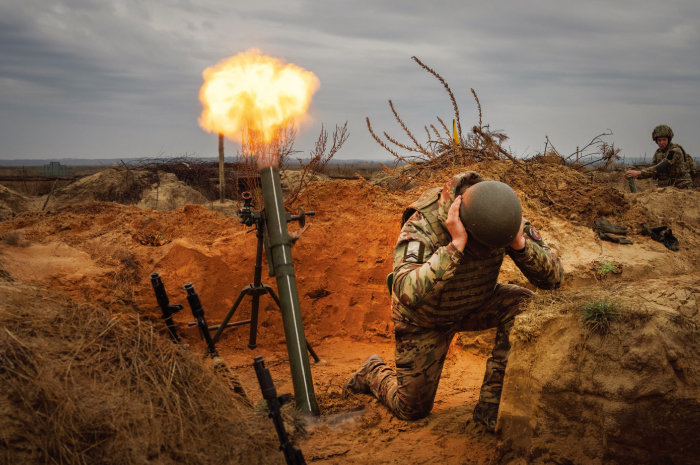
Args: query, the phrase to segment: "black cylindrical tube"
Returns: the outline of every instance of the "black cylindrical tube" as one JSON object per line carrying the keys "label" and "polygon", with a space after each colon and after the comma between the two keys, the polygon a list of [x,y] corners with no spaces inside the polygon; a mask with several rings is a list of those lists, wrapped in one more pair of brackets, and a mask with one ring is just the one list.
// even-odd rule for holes
{"label": "black cylindrical tube", "polygon": [[195,291],[192,283],[186,283],[184,287],[187,292],[187,299],[193,315],[197,321],[197,324],[204,339],[207,345],[207,351],[214,357],[218,357],[219,355],[216,349],[215,344],[212,339],[210,333],[204,314],[204,310],[198,295]]}

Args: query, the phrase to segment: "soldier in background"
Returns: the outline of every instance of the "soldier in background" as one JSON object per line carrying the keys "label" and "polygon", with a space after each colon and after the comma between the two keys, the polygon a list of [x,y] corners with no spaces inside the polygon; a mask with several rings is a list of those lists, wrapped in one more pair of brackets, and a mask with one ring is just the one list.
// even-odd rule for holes
{"label": "soldier in background", "polygon": [[656,178],[658,187],[672,186],[682,189],[691,188],[693,184],[691,173],[694,169],[694,161],[679,144],[671,143],[674,134],[671,128],[667,125],[659,125],[652,131],[652,138],[659,147],[654,154],[653,158],[652,165],[642,170],[628,170],[625,174],[625,178],[638,178],[642,179],[652,177]]}
{"label": "soldier in background", "polygon": [[487,364],[479,401],[472,416],[490,431],[495,429],[505,369],[510,347],[509,334],[515,316],[522,311],[525,300],[533,294],[530,290],[514,285],[496,282],[504,257],[507,253],[529,280],[539,288],[556,289],[563,279],[563,268],[557,255],[546,246],[533,226],[522,218],[520,202],[514,191],[504,183],[486,180],[473,171],[455,177],[442,188],[428,190],[404,214],[404,224],[395,248],[392,290],[392,318],[395,328],[395,354],[396,370],[390,369],[378,355],[371,355],[347,383],[347,389],[359,393],[372,393],[399,418],[409,420],[425,417],[431,410],[448,348],[456,332],[497,328],[495,346]]}

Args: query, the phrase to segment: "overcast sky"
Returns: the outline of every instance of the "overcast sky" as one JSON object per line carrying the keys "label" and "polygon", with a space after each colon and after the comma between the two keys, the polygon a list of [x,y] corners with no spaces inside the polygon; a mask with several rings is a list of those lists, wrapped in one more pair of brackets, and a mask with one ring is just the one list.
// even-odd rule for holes
{"label": "overcast sky", "polygon": [[[691,154],[700,155],[700,1],[596,1],[424,1],[176,0],[0,0],[0,159],[65,157],[92,158],[217,155],[217,137],[202,130],[196,121],[202,109],[198,97],[204,68],[253,47],[314,72],[322,83],[311,104],[311,122],[300,129],[295,148],[308,154],[323,122],[328,128],[348,121],[351,136],[337,158],[390,158],[370,137],[363,118],[369,116],[376,130],[402,136],[386,102],[390,98],[411,128],[424,137],[423,124],[452,118],[452,105],[441,84],[409,58],[414,54],[443,76],[457,96],[463,129],[473,126],[479,117],[469,88],[474,88],[482,102],[484,122],[510,136],[504,145],[520,156],[543,151],[546,135],[562,154],[568,154],[600,132],[613,131],[606,140],[618,146],[627,157],[654,153],[650,132],[660,122],[672,125],[676,138]],[[237,144],[227,141],[227,156],[236,154]]]}

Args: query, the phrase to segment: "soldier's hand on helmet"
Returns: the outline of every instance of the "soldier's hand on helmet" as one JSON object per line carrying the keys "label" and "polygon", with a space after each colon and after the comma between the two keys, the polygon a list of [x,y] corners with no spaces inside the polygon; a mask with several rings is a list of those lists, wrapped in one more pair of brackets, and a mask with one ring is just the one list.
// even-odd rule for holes
{"label": "soldier's hand on helmet", "polygon": [[640,174],[641,176],[641,171],[637,170],[629,170],[624,174],[625,178],[637,178]]}
{"label": "soldier's hand on helmet", "polygon": [[460,251],[464,251],[467,242],[468,236],[467,232],[459,216],[459,210],[461,202],[461,196],[457,196],[451,205],[448,211],[448,215],[446,221],[446,226],[452,238],[453,245]]}
{"label": "soldier's hand on helmet", "polygon": [[524,233],[524,226],[527,221],[523,216],[521,219],[521,224],[518,232],[513,242],[509,245],[513,250],[520,251],[525,247],[526,243]]}

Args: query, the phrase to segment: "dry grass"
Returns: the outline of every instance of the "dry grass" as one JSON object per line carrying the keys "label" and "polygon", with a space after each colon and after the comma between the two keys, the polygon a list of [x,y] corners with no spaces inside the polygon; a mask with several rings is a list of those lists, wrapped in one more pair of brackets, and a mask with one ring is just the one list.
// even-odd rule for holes
{"label": "dry grass", "polygon": [[628,290],[625,283],[595,289],[554,291],[540,291],[534,297],[530,299],[524,311],[516,317],[516,322],[510,335],[517,340],[528,342],[535,340],[542,332],[545,326],[551,322],[567,315],[574,315],[582,324],[582,329],[586,328],[603,335],[611,329],[610,324],[614,321],[629,328],[636,328],[652,319],[652,314],[643,298],[632,290]]}
{"label": "dry grass", "polygon": [[265,419],[254,417],[246,399],[240,396],[230,382],[203,364],[201,357],[169,342],[149,324],[135,317],[115,314],[86,305],[76,305],[66,299],[34,288],[0,283],[0,291],[5,297],[0,305],[0,454],[4,463],[116,464],[157,463],[217,464],[222,463],[281,463],[274,432]]}
{"label": "dry grass", "polygon": [[124,250],[117,254],[119,265],[117,269],[109,273],[111,281],[110,286],[113,290],[112,294],[114,301],[126,304],[133,304],[135,291],[135,287],[139,282],[139,280],[142,275],[141,271],[141,266],[134,253],[129,251]]}
{"label": "dry grass", "polygon": [[15,280],[13,276],[6,270],[1,266],[0,267],[0,281],[8,281],[10,282]]}
{"label": "dry grass", "polygon": [[511,332],[511,336],[518,340],[528,342],[533,340],[541,333],[544,326],[556,319],[569,312],[573,301],[570,296],[564,293],[554,291],[538,293],[529,300],[524,311],[516,317],[515,324]]}
{"label": "dry grass", "polygon": [[297,201],[299,196],[312,180],[315,174],[319,174],[324,172],[329,162],[340,149],[348,139],[347,120],[343,126],[336,125],[332,138],[331,146],[328,148],[328,133],[322,124],[320,133],[313,150],[310,153],[310,160],[305,163],[300,159],[299,160],[301,175],[298,186],[290,193],[285,201],[285,207],[289,208]]}

